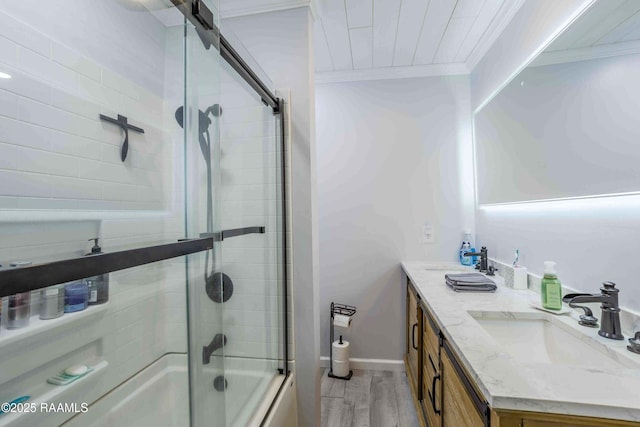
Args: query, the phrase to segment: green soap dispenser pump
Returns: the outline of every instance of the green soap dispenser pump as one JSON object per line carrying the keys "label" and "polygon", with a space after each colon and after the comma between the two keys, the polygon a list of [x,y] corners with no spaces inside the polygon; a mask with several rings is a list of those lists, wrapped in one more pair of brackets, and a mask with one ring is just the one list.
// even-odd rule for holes
{"label": "green soap dispenser pump", "polygon": [[552,310],[562,310],[562,292],[561,283],[558,279],[555,267],[556,263],[552,261],[544,261],[545,268],[544,271],[544,276],[541,282],[541,290],[542,306],[547,309]]}
{"label": "green soap dispenser pump", "polygon": [[[108,273],[95,276],[85,279],[89,289],[89,293],[88,304],[91,305],[102,304],[107,302],[109,297],[109,276]],[[97,237],[88,240],[94,242],[94,246],[91,248],[91,252],[86,254],[86,257],[103,253],[99,243],[99,238]]]}

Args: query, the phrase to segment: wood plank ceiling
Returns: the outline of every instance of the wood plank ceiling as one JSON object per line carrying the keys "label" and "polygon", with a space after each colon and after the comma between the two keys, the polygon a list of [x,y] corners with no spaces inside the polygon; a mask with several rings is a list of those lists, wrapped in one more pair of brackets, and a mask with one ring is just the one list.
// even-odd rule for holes
{"label": "wood plank ceiling", "polygon": [[[319,16],[315,23],[316,74],[328,74],[339,72],[377,70],[379,75],[381,69],[393,70],[420,67],[428,75],[429,65],[439,66],[435,74],[456,74],[469,71],[470,59],[474,53],[487,47],[494,40],[486,40],[492,28],[502,25],[511,18],[497,19],[500,15],[513,14],[522,2],[517,0],[319,0]],[[446,67],[453,64],[457,67]]]}
{"label": "wood plank ceiling", "polygon": [[583,16],[546,49],[546,52],[576,49],[622,43],[637,42],[640,38],[640,0],[608,0],[597,3]]}
{"label": "wood plank ceiling", "polygon": [[555,40],[532,62],[530,66],[539,66],[553,64],[640,53],[640,0],[608,0],[595,3],[592,7]]}

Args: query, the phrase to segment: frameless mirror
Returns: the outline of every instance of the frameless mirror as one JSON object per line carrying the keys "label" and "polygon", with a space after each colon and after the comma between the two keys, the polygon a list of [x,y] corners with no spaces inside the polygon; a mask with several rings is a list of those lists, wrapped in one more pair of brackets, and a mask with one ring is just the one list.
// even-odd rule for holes
{"label": "frameless mirror", "polygon": [[478,204],[483,205],[640,192],[640,1],[598,1],[560,35],[536,58],[474,115]]}

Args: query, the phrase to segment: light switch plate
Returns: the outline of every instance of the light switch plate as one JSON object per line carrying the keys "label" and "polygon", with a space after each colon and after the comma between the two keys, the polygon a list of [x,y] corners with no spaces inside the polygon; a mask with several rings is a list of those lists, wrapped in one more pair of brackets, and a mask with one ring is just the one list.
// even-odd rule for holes
{"label": "light switch plate", "polygon": [[422,227],[422,240],[423,244],[434,243],[435,243],[435,237],[434,228],[431,222],[425,222]]}

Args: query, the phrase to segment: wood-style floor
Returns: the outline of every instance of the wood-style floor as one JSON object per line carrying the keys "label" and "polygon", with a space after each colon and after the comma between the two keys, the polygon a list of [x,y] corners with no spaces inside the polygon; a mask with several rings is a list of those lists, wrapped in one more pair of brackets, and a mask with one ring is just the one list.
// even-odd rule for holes
{"label": "wood-style floor", "polygon": [[402,371],[388,371],[354,370],[352,378],[348,381],[330,378],[326,368],[321,383],[321,427],[418,427],[418,423],[410,392],[406,373]]}

